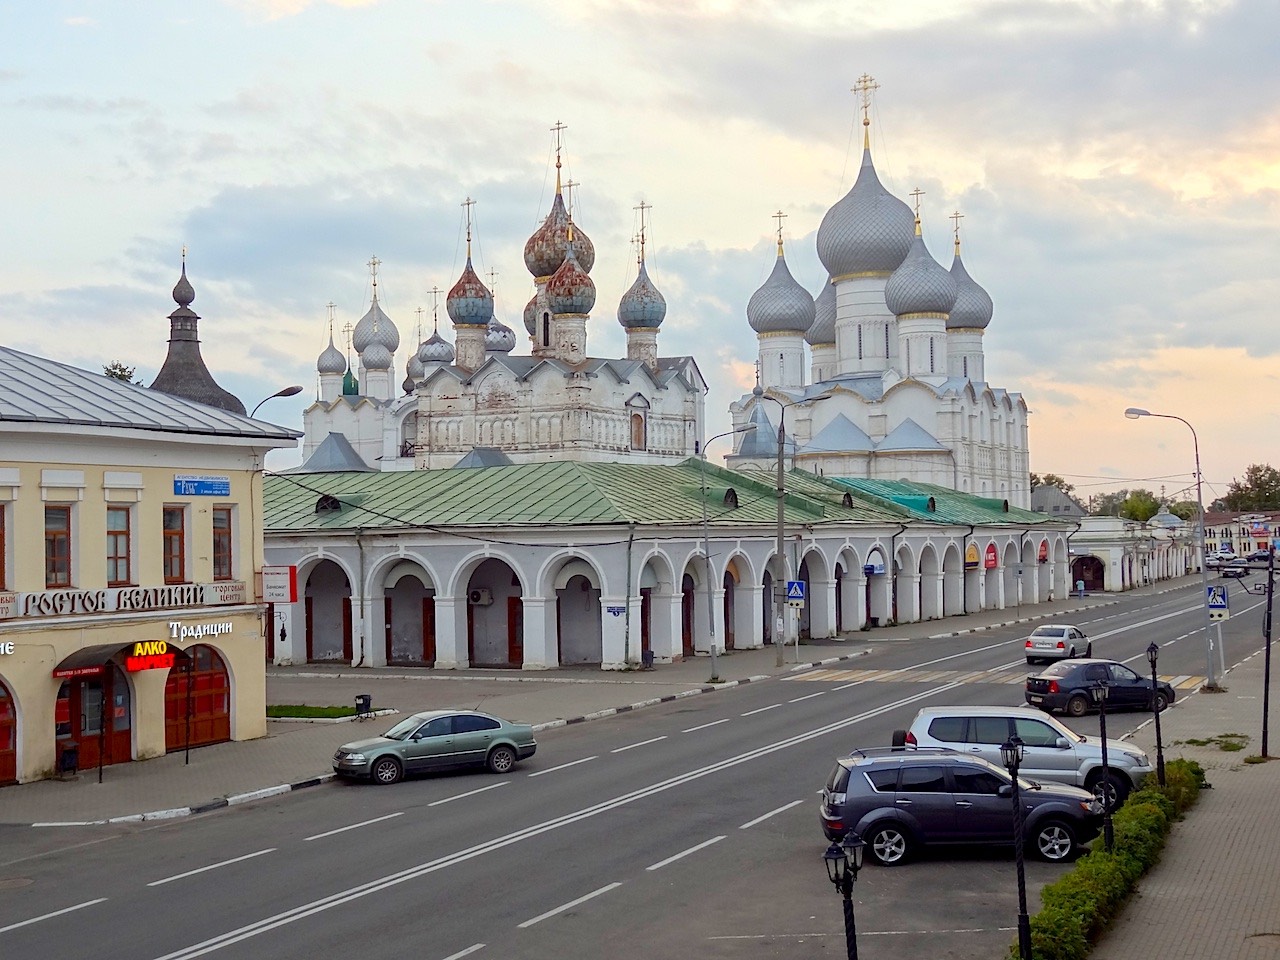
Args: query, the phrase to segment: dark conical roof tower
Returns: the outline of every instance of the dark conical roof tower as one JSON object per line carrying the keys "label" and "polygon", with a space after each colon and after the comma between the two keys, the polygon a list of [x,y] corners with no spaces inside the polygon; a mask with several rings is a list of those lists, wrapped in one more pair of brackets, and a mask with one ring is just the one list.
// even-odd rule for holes
{"label": "dark conical roof tower", "polygon": [[197,327],[200,317],[189,307],[195,298],[194,289],[186,277],[184,252],[181,277],[173,290],[173,297],[178,306],[170,315],[170,333],[168,354],[150,389],[241,415],[247,412],[241,401],[218,385],[207,368],[200,352]]}

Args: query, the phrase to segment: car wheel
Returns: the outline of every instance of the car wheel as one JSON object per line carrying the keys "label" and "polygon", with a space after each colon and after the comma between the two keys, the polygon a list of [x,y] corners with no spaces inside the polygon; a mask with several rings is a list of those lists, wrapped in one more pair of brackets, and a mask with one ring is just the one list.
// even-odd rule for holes
{"label": "car wheel", "polygon": [[372,768],[372,778],[375,783],[382,784],[394,784],[402,778],[402,768],[399,762],[391,757],[382,757],[375,761]]}
{"label": "car wheel", "polygon": [[1059,820],[1048,820],[1040,825],[1035,832],[1034,847],[1040,857],[1049,862],[1063,862],[1071,858],[1078,848],[1074,832],[1068,824]]}
{"label": "car wheel", "polygon": [[487,766],[491,772],[500,774],[508,772],[514,765],[516,761],[516,755],[510,747],[504,746],[499,746],[491,750],[487,759]]}
{"label": "car wheel", "polygon": [[1065,707],[1065,711],[1069,716],[1076,717],[1084,716],[1088,709],[1088,702],[1082,694],[1075,694],[1069,698]]}
{"label": "car wheel", "polygon": [[1154,701],[1154,708],[1156,712],[1162,712],[1167,708],[1169,701],[1164,692],[1159,691],[1155,694]]}
{"label": "car wheel", "polygon": [[1085,658],[1092,659],[1092,645],[1090,641],[1086,647]]}
{"label": "car wheel", "polygon": [[1093,783],[1091,790],[1096,798],[1103,804],[1104,808],[1114,813],[1117,808],[1123,804],[1129,791],[1129,786],[1126,780],[1118,774],[1111,773],[1107,778],[1100,777]]}
{"label": "car wheel", "polygon": [[867,850],[876,862],[884,866],[896,866],[906,861],[911,849],[911,842],[907,833],[899,824],[888,822],[875,825],[866,835]]}

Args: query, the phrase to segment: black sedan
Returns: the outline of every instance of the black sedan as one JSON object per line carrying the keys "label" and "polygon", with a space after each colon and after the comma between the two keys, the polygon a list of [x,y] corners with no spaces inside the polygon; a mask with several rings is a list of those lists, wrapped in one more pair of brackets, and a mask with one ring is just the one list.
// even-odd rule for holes
{"label": "black sedan", "polygon": [[[1028,676],[1025,686],[1025,702],[1047,711],[1061,710],[1072,716],[1081,716],[1095,707],[1089,689],[1101,683],[1107,686],[1107,706],[1108,710],[1131,709],[1152,710],[1153,693],[1151,679],[1140,675],[1123,664],[1108,660],[1086,659],[1054,663],[1039,674]],[[1171,684],[1158,678],[1154,695],[1156,708],[1162,710],[1175,699],[1175,692]]]}

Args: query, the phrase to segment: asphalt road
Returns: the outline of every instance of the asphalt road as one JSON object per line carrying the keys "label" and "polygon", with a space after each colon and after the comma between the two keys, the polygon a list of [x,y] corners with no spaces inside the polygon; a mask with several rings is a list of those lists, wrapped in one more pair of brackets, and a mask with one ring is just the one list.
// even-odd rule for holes
{"label": "asphalt road", "polygon": [[[469,772],[414,779],[389,788],[340,783],[179,822],[78,831],[53,850],[48,836],[6,836],[0,865],[0,955],[65,960],[186,960],[190,958],[493,958],[840,957],[845,950],[840,905],[824,873],[816,797],[835,756],[859,745],[882,745],[926,703],[1021,703],[1025,661],[1012,629],[941,640],[885,643],[846,670],[818,670],[543,733],[538,754],[505,777]],[[854,892],[863,958],[991,958],[1004,955],[1017,913],[1013,854],[998,850],[943,851],[898,868],[864,867]],[[1123,660],[1145,673],[1147,643],[1161,642],[1161,674],[1202,678],[1205,663],[1199,585],[1155,597],[1129,598],[1078,624],[1094,639],[1094,654]],[[1261,597],[1242,604],[1239,595],[1224,632],[1228,665],[1260,647]],[[1067,869],[1031,861],[1027,874],[1033,911],[1039,887]],[[1147,715],[1110,715],[1109,734],[1120,737]],[[1082,732],[1097,732],[1096,716],[1070,722]]]}

